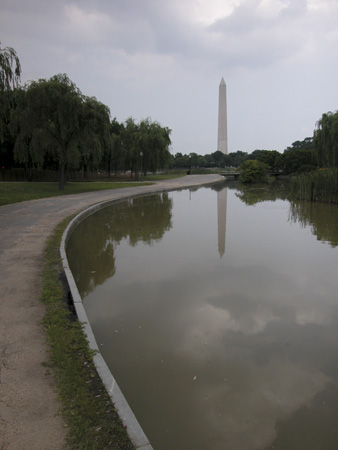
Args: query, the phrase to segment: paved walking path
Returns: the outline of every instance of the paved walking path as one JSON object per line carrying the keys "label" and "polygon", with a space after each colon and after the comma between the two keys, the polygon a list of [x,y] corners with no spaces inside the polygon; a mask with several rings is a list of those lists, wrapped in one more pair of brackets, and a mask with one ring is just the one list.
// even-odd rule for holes
{"label": "paved walking path", "polygon": [[151,186],[142,186],[56,197],[13,204],[0,207],[0,450],[62,450],[66,433],[62,418],[58,414],[59,405],[53,377],[47,374],[41,363],[47,360],[46,337],[41,323],[44,313],[44,306],[40,301],[43,254],[47,240],[58,223],[63,219],[93,204],[103,201],[137,195],[196,186],[220,181],[221,177],[217,175],[191,175],[185,177],[159,182]]}

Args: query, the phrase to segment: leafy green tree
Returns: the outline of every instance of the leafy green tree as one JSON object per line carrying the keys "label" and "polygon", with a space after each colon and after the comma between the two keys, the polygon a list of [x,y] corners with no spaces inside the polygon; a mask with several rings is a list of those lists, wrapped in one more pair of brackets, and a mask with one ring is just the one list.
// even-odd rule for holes
{"label": "leafy green tree", "polygon": [[254,160],[246,160],[240,167],[240,175],[239,180],[243,183],[263,183],[267,182],[267,176],[268,166],[260,161]]}
{"label": "leafy green tree", "polygon": [[285,174],[294,174],[307,172],[314,169],[316,165],[315,161],[313,157],[313,138],[308,137],[301,141],[297,141],[293,142],[291,146],[287,147],[284,151],[276,160],[276,169],[281,170]]}
{"label": "leafy green tree", "polygon": [[170,136],[171,131],[169,128],[163,127],[157,122],[151,122],[148,118],[140,123],[140,148],[143,154],[143,162],[142,167],[145,174],[147,170],[155,172],[159,169],[163,169],[168,165],[170,156],[169,147],[171,143]]}
{"label": "leafy green tree", "polygon": [[116,173],[123,168],[123,163],[124,159],[123,152],[122,141],[121,137],[124,126],[121,124],[114,118],[111,122],[109,129],[109,133],[107,145],[105,146],[102,161],[102,165],[108,173],[109,177],[112,170]]}
{"label": "leafy green tree", "polygon": [[314,147],[314,153],[318,166],[330,168],[338,167],[338,110],[334,113],[330,112],[323,114],[321,119],[317,123],[317,127],[314,133],[314,137],[313,141]]}
{"label": "leafy green tree", "polygon": [[277,167],[285,174],[301,173],[309,171],[315,169],[315,164],[314,164],[312,151],[308,149],[296,148],[287,148],[277,161]]}
{"label": "leafy green tree", "polygon": [[188,155],[189,157],[189,167],[199,167],[200,156],[194,152],[193,152]]}
{"label": "leafy green tree", "polygon": [[189,155],[185,154],[184,155],[180,152],[175,154],[173,163],[173,167],[182,169],[183,168],[188,168],[190,163],[189,160]]}
{"label": "leafy green tree", "polygon": [[6,47],[2,50],[0,42],[0,91],[3,92],[7,90],[11,90],[18,86],[20,80],[21,74],[21,66],[19,58],[15,50],[11,47]]}
{"label": "leafy green tree", "polygon": [[253,160],[257,160],[267,165],[271,171],[276,171],[277,169],[278,161],[281,154],[278,151],[274,150],[254,150],[248,157],[248,159]]}
{"label": "leafy green tree", "polygon": [[42,79],[29,83],[22,92],[20,92],[14,125],[18,135],[15,146],[15,156],[20,162],[28,163],[30,159],[33,164],[42,167],[47,155],[58,162],[60,173],[59,189],[63,190],[66,179],[66,171],[71,168],[75,168],[87,164],[90,158],[97,163],[101,156],[105,130],[109,121],[109,109],[94,99],[84,97],[74,83],[64,73],[54,76],[48,80]]}
{"label": "leafy green tree", "polygon": [[211,154],[211,155],[213,159],[213,162],[216,167],[224,167],[224,158],[225,154],[218,150]]}
{"label": "leafy green tree", "polygon": [[107,146],[109,142],[110,114],[109,108],[100,102],[94,97],[83,97],[82,108],[83,110],[80,119],[80,123],[79,148],[81,156],[81,164],[86,174],[89,164],[93,170],[94,169],[98,168],[102,158],[104,150]]}
{"label": "leafy green tree", "polygon": [[[32,117],[27,102],[26,90],[23,88],[19,88],[14,91],[14,107],[11,114],[11,121],[10,125],[11,133],[15,140],[13,152],[15,160],[24,165],[24,166],[28,173],[28,179],[31,180],[31,169],[35,167],[42,167],[47,153],[46,149],[43,146],[43,142],[39,140],[39,133],[32,134]],[[54,160],[54,155],[51,154],[51,159]]]}
{"label": "leafy green tree", "polygon": [[170,159],[170,152],[171,140],[170,136],[172,130],[167,127],[163,127],[158,123],[156,122],[152,124],[153,133],[153,137],[152,148],[157,155],[156,159],[157,165],[153,167],[155,172],[158,169],[163,169],[167,167],[169,163]]}
{"label": "leafy green tree", "polygon": [[6,47],[2,49],[0,44],[0,144],[2,144],[6,138],[7,142],[6,145],[1,149],[1,153],[5,152],[6,147],[9,145],[9,122],[10,118],[11,102],[13,98],[12,91],[19,85],[21,74],[21,65],[16,52],[12,47]]}
{"label": "leafy green tree", "polygon": [[227,155],[224,155],[224,160],[225,166],[232,167],[238,167],[242,164],[248,159],[248,153],[242,151],[238,151],[236,152],[232,152]]}
{"label": "leafy green tree", "polygon": [[131,171],[131,173],[136,173],[140,171],[142,166],[142,170],[144,174],[148,171],[156,172],[158,169],[162,169],[167,166],[170,160],[170,153],[169,148],[171,143],[170,136],[171,130],[166,127],[162,127],[158,122],[152,122],[149,118],[141,121],[138,125],[135,123],[134,119],[130,118],[125,122],[121,137],[125,162],[125,169]]}
{"label": "leafy green tree", "polygon": [[200,155],[199,158],[199,167],[203,167],[204,168],[208,167],[207,162],[207,158],[206,160],[205,156]]}
{"label": "leafy green tree", "polygon": [[213,154],[208,154],[204,155],[204,163],[203,167],[207,167],[211,168],[216,166],[215,158],[214,158]]}
{"label": "leafy green tree", "polygon": [[121,144],[123,148],[124,160],[124,171],[130,170],[132,175],[137,169],[137,165],[140,151],[138,149],[138,134],[139,128],[134,119],[131,117],[125,121],[121,136]]}
{"label": "leafy green tree", "polygon": [[11,117],[15,108],[15,101],[16,93],[17,89],[0,93],[0,168],[10,168],[15,164],[13,149],[14,149],[15,137],[11,131]]}
{"label": "leafy green tree", "polygon": [[313,148],[313,137],[307,137],[302,141],[297,141],[293,142],[291,147],[288,147],[288,149],[303,149],[312,150]]}
{"label": "leafy green tree", "polygon": [[15,154],[18,160],[27,163],[28,157],[32,159],[33,163],[42,167],[45,156],[49,151],[58,161],[60,169],[60,178],[59,189],[63,190],[66,179],[66,169],[79,164],[80,157],[79,143],[82,113],[82,94],[75,85],[66,75],[56,75],[48,80],[42,79],[33,82],[26,86],[24,94],[19,104],[17,121],[18,131],[18,136],[15,147]]}

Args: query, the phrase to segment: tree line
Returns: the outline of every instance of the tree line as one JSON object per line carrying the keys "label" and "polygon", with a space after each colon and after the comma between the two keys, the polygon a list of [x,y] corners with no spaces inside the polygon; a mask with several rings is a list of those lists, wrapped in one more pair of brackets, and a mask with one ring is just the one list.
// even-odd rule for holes
{"label": "tree line", "polygon": [[313,153],[314,150],[313,137],[308,137],[301,141],[296,141],[282,153],[275,150],[256,149],[251,153],[240,151],[233,152],[226,155],[219,151],[214,152],[203,156],[193,153],[187,154],[177,153],[171,156],[170,163],[170,167],[177,168],[185,168],[189,167],[202,168],[233,168],[237,169],[247,161],[257,161],[267,166],[268,170],[274,172],[281,171],[286,174],[308,171],[316,167],[316,162]]}
{"label": "tree line", "polygon": [[2,168],[9,168],[20,164],[29,172],[34,168],[59,170],[60,174],[59,188],[63,190],[68,170],[105,170],[108,174],[119,171],[135,173],[160,170],[167,166],[170,158],[171,130],[148,118],[137,123],[133,118],[129,118],[122,124],[115,119],[111,120],[109,108],[94,97],[85,96],[66,74],[59,74],[49,78],[30,82],[23,86],[19,85],[21,69],[19,60],[14,49],[10,48],[0,49],[0,99],[1,103],[0,118],[0,155]]}
{"label": "tree line", "polygon": [[241,167],[245,162],[247,167],[255,169],[265,167],[270,171],[281,171],[286,174],[305,173],[313,170],[317,167],[338,167],[338,112],[328,112],[317,122],[313,137],[308,137],[301,141],[296,141],[282,153],[275,150],[255,150],[249,154],[240,150],[226,155],[219,151],[203,155],[192,152],[185,154],[180,153],[170,154],[171,130],[148,118],[136,123],[133,118],[128,118],[123,124],[111,118],[109,108],[94,97],[86,97],[66,74],[58,74],[47,80],[41,79],[20,86],[21,67],[19,59],[14,49],[9,47],[2,49],[0,44],[0,168],[23,167],[28,173],[34,168],[60,170],[60,188],[62,190],[69,170],[82,170],[84,174],[89,171],[104,171],[108,174],[121,172],[134,174],[152,172],[168,167],[176,169]]}
{"label": "tree line", "polygon": [[324,113],[321,118],[317,123],[312,137],[306,137],[303,141],[298,140],[294,142],[281,153],[276,150],[257,149],[250,153],[239,151],[233,152],[226,155],[219,151],[204,155],[204,156],[193,153],[187,154],[177,153],[171,156],[170,163],[170,167],[181,168],[191,167],[200,168],[238,168],[248,161],[255,161],[266,166],[267,170],[274,172],[280,171],[287,175],[311,172],[317,168],[338,168],[338,111]]}

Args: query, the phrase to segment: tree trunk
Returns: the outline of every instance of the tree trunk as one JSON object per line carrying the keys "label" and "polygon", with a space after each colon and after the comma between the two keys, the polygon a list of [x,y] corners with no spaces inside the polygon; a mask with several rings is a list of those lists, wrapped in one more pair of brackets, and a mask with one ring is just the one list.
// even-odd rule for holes
{"label": "tree trunk", "polygon": [[59,190],[64,190],[65,180],[65,163],[62,162],[60,165],[60,177],[59,186]]}

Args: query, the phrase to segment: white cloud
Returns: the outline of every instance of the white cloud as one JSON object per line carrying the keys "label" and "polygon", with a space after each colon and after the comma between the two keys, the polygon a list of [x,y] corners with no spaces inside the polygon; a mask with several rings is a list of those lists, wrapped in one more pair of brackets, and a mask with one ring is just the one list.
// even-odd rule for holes
{"label": "white cloud", "polygon": [[224,0],[191,0],[183,2],[178,1],[176,7],[179,14],[187,18],[187,20],[192,22],[203,26],[212,24],[216,20],[227,16],[232,13],[233,9],[240,3],[240,0],[229,0],[225,2]]}
{"label": "white cloud", "polygon": [[102,31],[102,28],[106,28],[111,27],[118,28],[117,24],[112,21],[107,15],[92,11],[85,11],[78,6],[73,4],[71,5],[65,5],[64,10],[66,19],[70,22],[71,27],[75,28],[79,32],[84,33],[88,33],[91,37]]}

